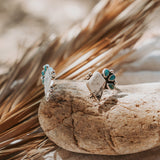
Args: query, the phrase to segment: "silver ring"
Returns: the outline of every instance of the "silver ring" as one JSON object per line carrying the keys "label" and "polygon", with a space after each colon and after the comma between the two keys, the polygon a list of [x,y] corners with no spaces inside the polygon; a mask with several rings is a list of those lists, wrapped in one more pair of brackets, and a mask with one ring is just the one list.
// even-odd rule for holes
{"label": "silver ring", "polygon": [[44,85],[45,97],[47,102],[49,99],[50,93],[53,92],[53,88],[55,84],[55,79],[56,75],[55,71],[51,66],[50,68],[49,64],[45,64],[43,67],[43,69],[41,73],[42,77],[41,75],[42,84]]}

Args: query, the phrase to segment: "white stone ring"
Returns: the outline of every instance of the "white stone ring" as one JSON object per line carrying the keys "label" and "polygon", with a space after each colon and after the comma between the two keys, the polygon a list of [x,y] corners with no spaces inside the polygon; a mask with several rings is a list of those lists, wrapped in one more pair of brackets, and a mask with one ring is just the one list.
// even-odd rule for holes
{"label": "white stone ring", "polygon": [[55,80],[54,82],[56,75],[55,71],[51,66],[50,68],[49,64],[47,64],[43,66],[43,69],[41,73],[42,84],[44,85],[45,97],[47,102],[49,99],[50,94],[53,90],[53,86],[54,88]]}
{"label": "white stone ring", "polygon": [[87,77],[88,80],[86,84],[92,96],[99,100],[100,100],[103,93],[104,89],[109,89],[113,90],[115,87],[116,82],[115,79],[116,77],[113,71],[114,70],[110,70],[106,68],[102,71],[102,74],[98,72],[97,71],[93,73],[93,76],[92,73],[89,73],[88,75],[88,79]]}

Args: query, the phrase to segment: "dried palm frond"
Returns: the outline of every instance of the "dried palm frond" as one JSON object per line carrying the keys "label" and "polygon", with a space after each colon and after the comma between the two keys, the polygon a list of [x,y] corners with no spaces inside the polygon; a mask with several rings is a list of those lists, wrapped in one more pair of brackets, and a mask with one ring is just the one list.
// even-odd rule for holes
{"label": "dried palm frond", "polygon": [[[101,0],[95,7],[91,13],[82,23],[75,26],[61,36],[57,36],[53,39],[48,38],[44,38],[31,46],[24,54],[21,60],[14,64],[8,74],[4,75],[1,75],[0,82],[0,131],[0,159],[36,159],[57,148],[55,144],[47,139],[40,127],[38,120],[38,116],[37,112],[40,101],[44,94],[42,85],[40,83],[40,77],[41,69],[44,64],[48,63],[55,68],[58,74],[57,78],[76,79],[82,79],[90,71],[101,70],[105,67],[117,68],[129,55],[133,53],[133,48],[135,44],[143,34],[146,28],[146,19],[156,7],[160,6],[160,1],[144,0],[132,0],[128,1],[120,0]],[[122,50],[127,48],[130,48],[129,52],[120,56],[118,53]]]}

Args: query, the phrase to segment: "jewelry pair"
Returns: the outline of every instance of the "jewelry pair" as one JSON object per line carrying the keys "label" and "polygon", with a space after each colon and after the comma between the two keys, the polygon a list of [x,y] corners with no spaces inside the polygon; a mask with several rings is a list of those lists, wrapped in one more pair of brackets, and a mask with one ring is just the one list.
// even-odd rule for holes
{"label": "jewelry pair", "polygon": [[[113,71],[106,68],[102,72],[102,74],[99,72],[89,73],[87,77],[87,79],[88,79],[86,84],[92,96],[96,98],[98,100],[100,100],[103,93],[104,89],[109,89],[113,90],[115,87],[116,82],[115,81],[116,76],[115,75]],[[55,85],[55,80],[56,74],[54,69],[47,64],[43,66],[42,74],[41,79],[42,79],[42,83],[44,86],[45,95],[47,102],[49,99],[50,93],[52,93]]]}

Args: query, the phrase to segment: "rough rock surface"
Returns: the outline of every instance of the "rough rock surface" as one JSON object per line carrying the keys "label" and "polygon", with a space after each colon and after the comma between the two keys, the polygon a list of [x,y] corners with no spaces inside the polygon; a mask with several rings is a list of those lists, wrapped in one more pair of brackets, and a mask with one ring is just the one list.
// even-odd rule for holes
{"label": "rough rock surface", "polygon": [[75,152],[92,154],[115,155],[135,153],[156,147],[160,144],[160,83],[140,84],[134,85],[118,86],[119,89],[113,92],[105,91],[99,104],[94,98],[90,98],[88,90],[86,86],[86,82],[72,81],[63,81],[58,81],[48,102],[43,99],[39,108],[39,120],[42,128],[48,137],[59,146],[67,150]]}

